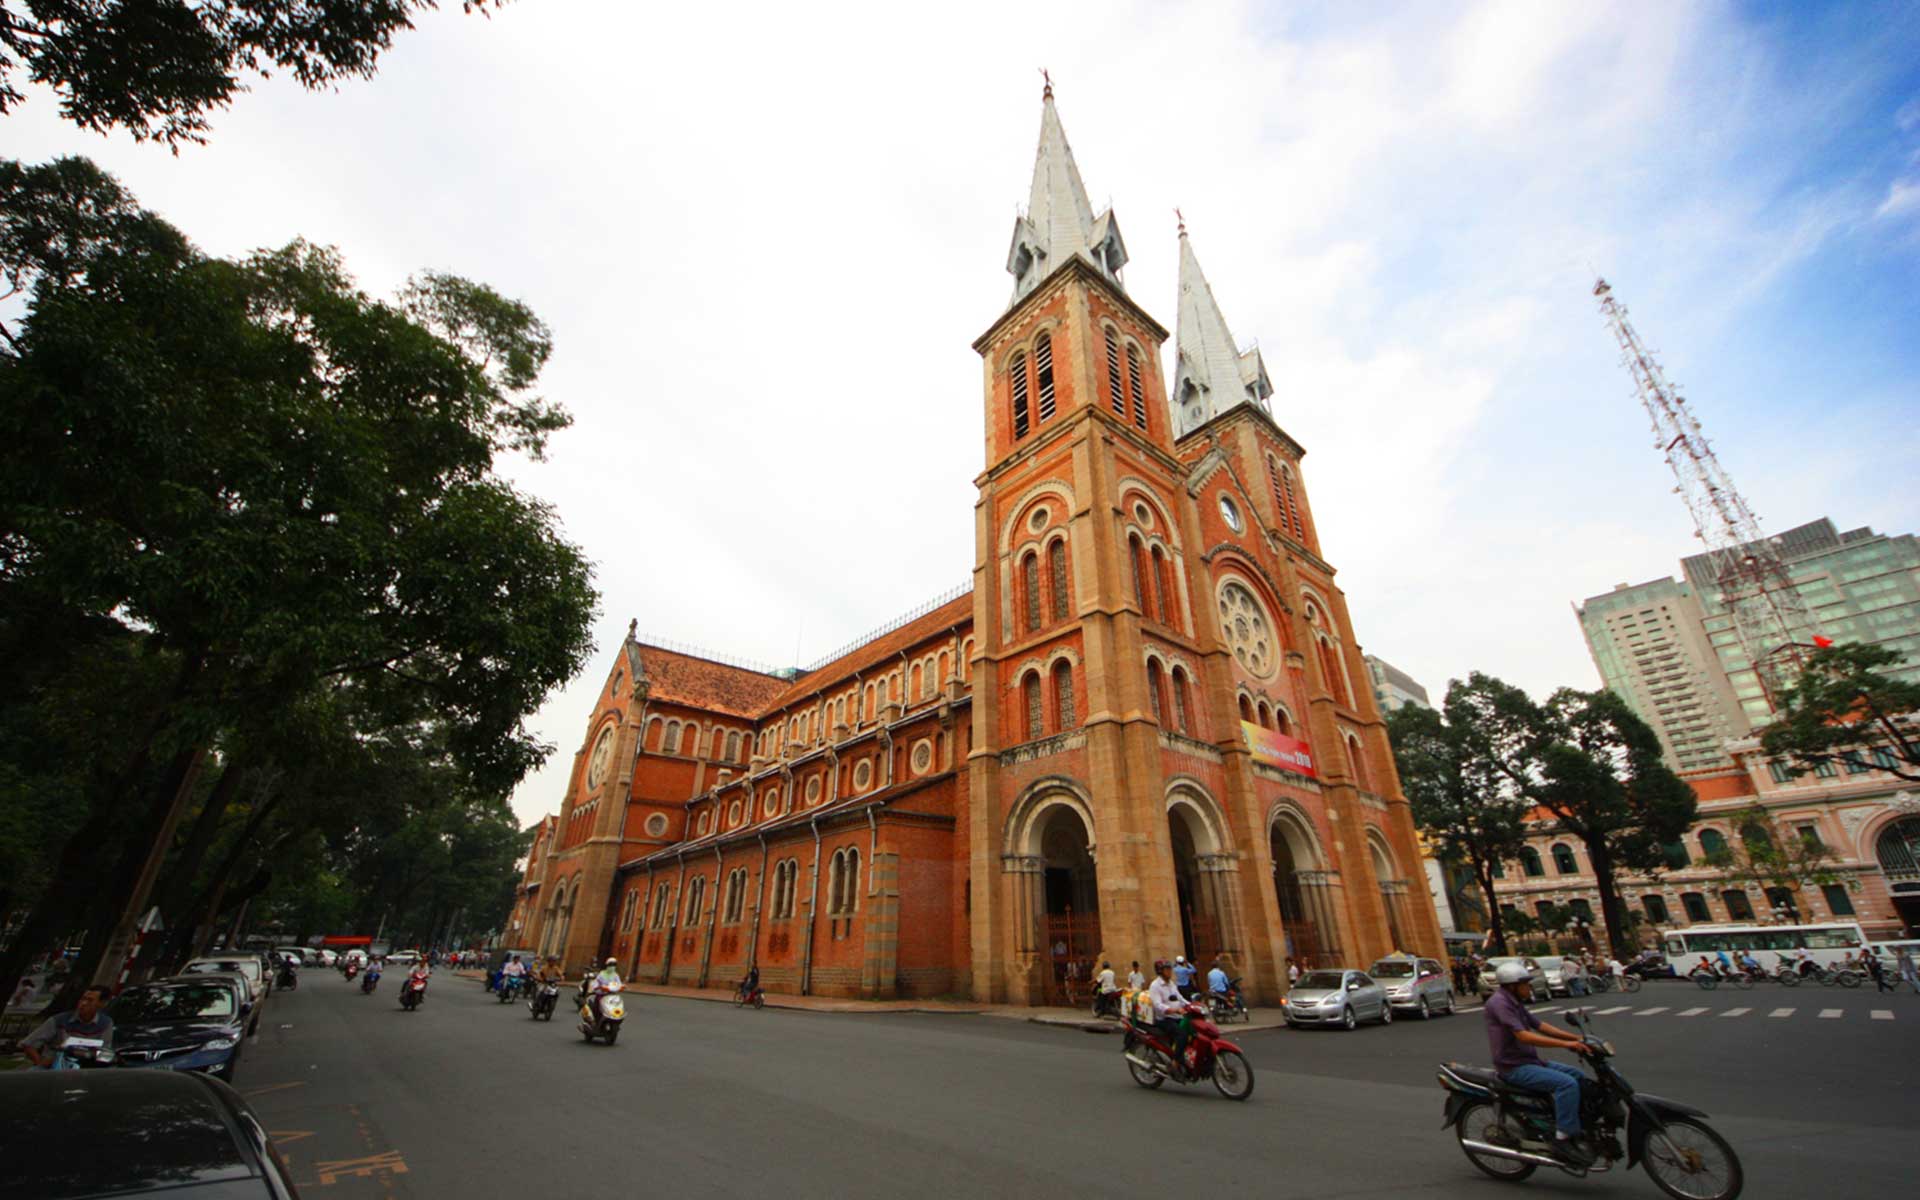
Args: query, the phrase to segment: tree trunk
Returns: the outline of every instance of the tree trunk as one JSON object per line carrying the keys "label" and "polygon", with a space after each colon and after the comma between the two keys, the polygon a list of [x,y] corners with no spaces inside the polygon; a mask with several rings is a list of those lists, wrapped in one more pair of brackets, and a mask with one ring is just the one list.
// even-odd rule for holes
{"label": "tree trunk", "polygon": [[193,824],[171,870],[165,876],[153,899],[166,922],[165,936],[144,943],[131,977],[138,980],[157,965],[168,964],[173,956],[190,944],[194,927],[194,885],[246,769],[244,763],[235,759],[227,764]]}
{"label": "tree trunk", "polygon": [[206,954],[219,916],[232,903],[226,899],[227,881],[231,878],[266,819],[275,809],[283,793],[275,791],[260,798],[241,831],[210,879],[204,893],[208,899],[203,910],[195,905],[196,910],[204,912],[204,920],[195,924],[191,954],[196,957]]}
{"label": "tree trunk", "polygon": [[1624,905],[1619,895],[1611,852],[1603,836],[1585,839],[1602,907],[1602,920],[1606,926],[1609,945],[1614,956],[1622,961],[1630,960],[1634,951],[1628,941],[1629,933],[1626,927]]}
{"label": "tree trunk", "polygon": [[1501,957],[1508,953],[1502,913],[1496,897],[1491,866],[1476,859],[1473,863],[1476,882],[1481,888],[1487,904],[1491,948]]}

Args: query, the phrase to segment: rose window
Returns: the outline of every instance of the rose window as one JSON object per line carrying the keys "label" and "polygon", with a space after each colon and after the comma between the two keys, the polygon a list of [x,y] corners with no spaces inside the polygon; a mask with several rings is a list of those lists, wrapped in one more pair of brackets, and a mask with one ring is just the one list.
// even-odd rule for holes
{"label": "rose window", "polygon": [[1275,630],[1263,607],[1250,590],[1236,582],[1229,582],[1219,592],[1219,603],[1222,627],[1229,647],[1243,670],[1258,678],[1267,679],[1274,675],[1277,662]]}

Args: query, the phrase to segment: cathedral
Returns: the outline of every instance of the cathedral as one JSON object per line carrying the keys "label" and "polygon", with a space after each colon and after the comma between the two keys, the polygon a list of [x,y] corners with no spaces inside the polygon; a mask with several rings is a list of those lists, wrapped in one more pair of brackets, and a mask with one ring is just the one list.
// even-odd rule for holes
{"label": "cathedral", "polygon": [[768,991],[867,998],[950,996],[1017,1004],[1063,1003],[1100,963],[1224,957],[1262,1003],[1283,991],[1287,961],[1363,967],[1391,950],[1442,953],[1412,824],[1345,602],[1318,539],[1298,444],[1270,415],[1271,382],[1258,350],[1239,350],[1181,227],[1175,368],[1170,389],[1162,373],[1163,326],[1125,290],[1126,247],[1113,211],[1093,212],[1048,86],[1027,210],[1015,220],[1005,267],[1014,280],[1009,305],[972,344],[984,361],[984,468],[977,478],[973,585],[810,670],[766,673],[642,642],[629,629],[589,717],[560,812],[539,825],[506,942],[561,957],[572,971],[611,955],[633,981],[723,987],[757,964]]}

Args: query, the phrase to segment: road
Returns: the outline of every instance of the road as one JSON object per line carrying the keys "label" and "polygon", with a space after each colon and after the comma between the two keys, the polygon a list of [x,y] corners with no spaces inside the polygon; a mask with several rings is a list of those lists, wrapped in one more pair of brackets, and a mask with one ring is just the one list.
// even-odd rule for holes
{"label": "road", "polygon": [[[421,1012],[403,1014],[390,987],[369,998],[331,972],[310,970],[299,991],[276,996],[237,1081],[265,1121],[310,1197],[522,1197],[528,1189],[771,1196],[1023,1195],[1072,1197],[1094,1187],[1136,1192],[1203,1186],[1213,1194],[1314,1197],[1509,1195],[1470,1167],[1440,1127],[1436,1061],[1486,1057],[1478,1012],[1354,1031],[1271,1031],[1246,1036],[1258,1087],[1245,1105],[1172,1084],[1150,1094],[1129,1081],[1114,1038],[983,1016],[819,1014],[630,995],[628,1025],[616,1047],[584,1044],[562,1012],[551,1025],[531,1023],[523,1006],[500,1007],[477,984],[442,975]],[[1632,997],[1600,997],[1593,1008],[1629,1007],[1598,1018],[1637,1086],[1705,1107],[1742,1155],[1751,1196],[1895,1194],[1912,1182],[1911,1132],[1920,1122],[1920,996],[1812,988],[1703,993],[1686,984],[1657,984]],[[1538,1195],[1658,1196],[1638,1172],[1580,1180],[1542,1172],[1525,1188]]]}

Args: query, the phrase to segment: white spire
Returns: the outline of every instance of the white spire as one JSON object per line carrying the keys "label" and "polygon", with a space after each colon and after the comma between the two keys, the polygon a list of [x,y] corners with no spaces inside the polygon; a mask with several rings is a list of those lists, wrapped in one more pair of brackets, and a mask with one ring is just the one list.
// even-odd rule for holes
{"label": "white spire", "polygon": [[1041,281],[1076,254],[1082,255],[1117,284],[1127,255],[1111,210],[1095,217],[1054,104],[1050,81],[1043,92],[1043,116],[1027,212],[1016,219],[1006,268],[1016,279],[1013,302],[1030,293]]}
{"label": "white spire", "polygon": [[1240,353],[1199,265],[1182,220],[1179,229],[1180,259],[1176,373],[1171,400],[1176,440],[1238,403],[1255,403],[1263,408],[1273,390],[1257,347]]}

